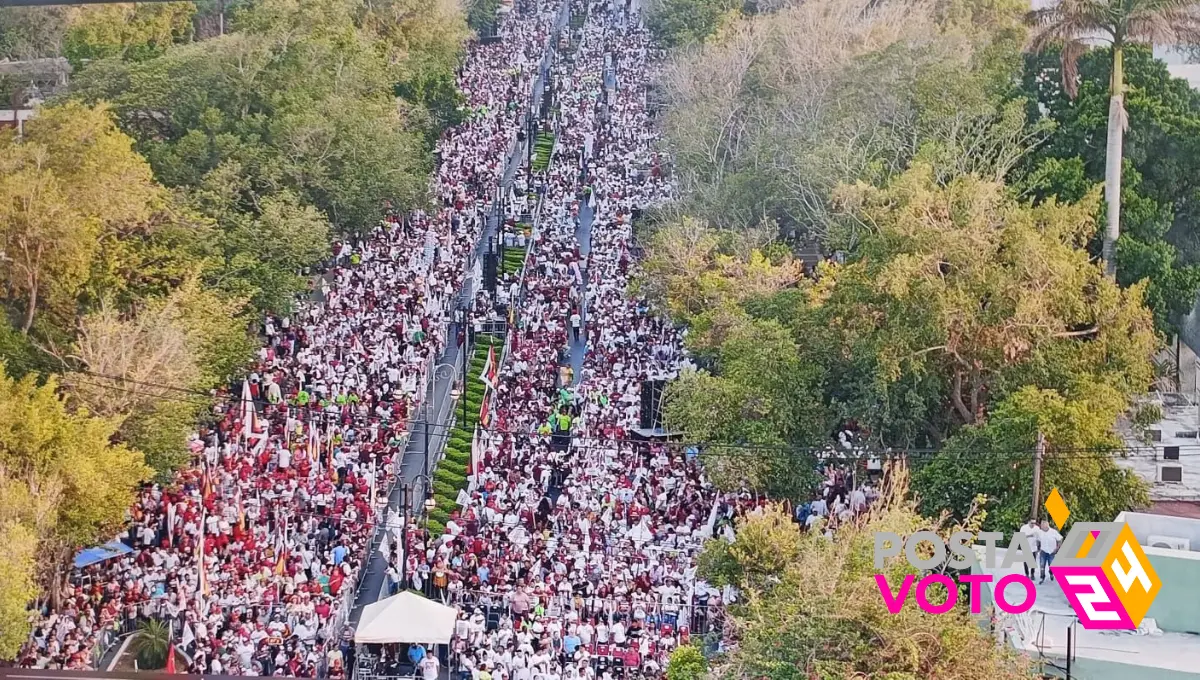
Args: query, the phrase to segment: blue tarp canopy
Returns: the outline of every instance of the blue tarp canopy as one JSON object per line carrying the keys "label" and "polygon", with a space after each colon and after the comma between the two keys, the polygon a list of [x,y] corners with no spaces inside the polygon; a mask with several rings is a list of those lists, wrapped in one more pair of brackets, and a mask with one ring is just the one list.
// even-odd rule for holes
{"label": "blue tarp canopy", "polygon": [[88,566],[133,552],[134,551],[119,540],[115,539],[101,546],[81,550],[74,558],[74,568],[79,569]]}

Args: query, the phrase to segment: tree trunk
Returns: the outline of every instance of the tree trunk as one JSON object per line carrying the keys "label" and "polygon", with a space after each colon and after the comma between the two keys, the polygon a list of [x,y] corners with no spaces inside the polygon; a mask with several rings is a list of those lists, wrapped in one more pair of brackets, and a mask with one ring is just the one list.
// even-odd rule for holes
{"label": "tree trunk", "polygon": [[38,287],[35,281],[30,287],[29,297],[23,325],[21,331],[23,335],[28,335],[33,322],[38,301]]}
{"label": "tree trunk", "polygon": [[1110,99],[1107,134],[1105,183],[1105,192],[1107,212],[1105,229],[1102,248],[1102,257],[1106,276],[1114,279],[1116,275],[1115,246],[1119,236],[1121,176],[1123,153],[1123,135],[1125,124],[1125,113],[1123,105],[1123,49],[1118,45],[1113,47],[1112,79],[1110,85]]}
{"label": "tree trunk", "polygon": [[965,424],[972,424],[974,421],[974,415],[964,402],[962,394],[963,384],[963,373],[961,369],[955,371],[951,389],[951,394],[952,402],[957,412]]}

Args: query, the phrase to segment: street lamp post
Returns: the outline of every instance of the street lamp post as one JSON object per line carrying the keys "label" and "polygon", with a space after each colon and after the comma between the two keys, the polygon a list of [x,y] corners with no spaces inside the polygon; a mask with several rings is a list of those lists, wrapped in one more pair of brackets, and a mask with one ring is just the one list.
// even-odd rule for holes
{"label": "street lamp post", "polygon": [[464,340],[461,352],[462,374],[461,378],[462,394],[462,422],[464,427],[466,426],[467,416],[467,372],[469,361],[469,357],[468,352],[471,345],[470,330],[467,328],[468,324],[467,308],[465,304],[458,309],[460,324],[464,331],[463,336]]}
{"label": "street lamp post", "polygon": [[409,525],[411,521],[412,511],[415,500],[415,494],[419,488],[418,482],[424,482],[420,485],[424,487],[423,502],[423,507],[426,517],[436,506],[436,502],[433,498],[432,480],[426,473],[416,475],[412,480],[401,481],[401,501],[404,511],[401,538],[402,543],[401,558],[401,584],[407,588],[408,580],[407,565],[408,551],[407,534]]}

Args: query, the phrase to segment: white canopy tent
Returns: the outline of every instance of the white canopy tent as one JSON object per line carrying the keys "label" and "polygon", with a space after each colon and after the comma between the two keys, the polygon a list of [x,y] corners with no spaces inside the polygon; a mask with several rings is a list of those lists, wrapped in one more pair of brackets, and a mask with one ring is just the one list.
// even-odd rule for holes
{"label": "white canopy tent", "polygon": [[410,592],[403,592],[371,604],[364,608],[354,639],[356,643],[397,643],[448,644],[454,632],[458,609],[443,605]]}

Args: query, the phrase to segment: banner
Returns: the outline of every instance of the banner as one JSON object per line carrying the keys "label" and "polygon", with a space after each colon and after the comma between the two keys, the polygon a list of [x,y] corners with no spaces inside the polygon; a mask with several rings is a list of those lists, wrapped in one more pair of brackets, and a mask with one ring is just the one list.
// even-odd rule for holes
{"label": "banner", "polygon": [[491,390],[495,390],[496,386],[498,370],[498,364],[496,358],[495,349],[495,345],[490,345],[488,351],[488,356],[480,376],[481,381]]}

